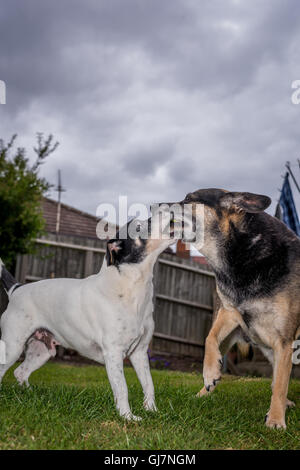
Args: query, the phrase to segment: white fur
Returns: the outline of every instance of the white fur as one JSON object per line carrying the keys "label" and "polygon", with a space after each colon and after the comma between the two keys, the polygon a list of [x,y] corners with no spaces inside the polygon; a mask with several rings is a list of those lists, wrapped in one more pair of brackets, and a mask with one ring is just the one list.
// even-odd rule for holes
{"label": "white fur", "polygon": [[[147,350],[154,330],[152,294],[153,295],[152,277],[154,264],[159,254],[170,244],[170,240],[163,240],[156,249],[139,264],[121,264],[118,269],[114,266],[108,267],[105,260],[99,273],[84,279],[57,279],[45,280],[25,285],[15,290],[11,296],[8,307],[1,319],[2,338],[5,342],[7,365],[0,365],[0,381],[6,371],[19,357],[28,338],[39,328],[46,328],[52,332],[57,342],[65,347],[74,349],[84,356],[105,364],[117,407],[121,416],[131,419],[139,419],[132,414],[128,401],[128,392],[123,370],[123,358],[129,357],[135,369],[144,391],[144,405],[147,410],[156,410],[153,384],[150,372]],[[34,354],[42,345],[29,346],[25,361],[16,373],[18,381],[27,383],[31,372],[42,365],[50,356],[45,349],[39,361]]]}

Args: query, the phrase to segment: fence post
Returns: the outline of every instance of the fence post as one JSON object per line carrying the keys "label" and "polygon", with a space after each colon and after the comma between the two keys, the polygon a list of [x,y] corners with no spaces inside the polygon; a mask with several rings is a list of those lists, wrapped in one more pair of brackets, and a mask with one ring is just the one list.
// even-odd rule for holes
{"label": "fence post", "polygon": [[87,277],[93,274],[93,251],[86,251],[84,269],[84,277]]}
{"label": "fence post", "polygon": [[27,282],[26,281],[26,277],[28,273],[28,255],[24,254],[26,255],[18,255],[17,259],[16,274],[16,275],[18,282],[23,283]]}

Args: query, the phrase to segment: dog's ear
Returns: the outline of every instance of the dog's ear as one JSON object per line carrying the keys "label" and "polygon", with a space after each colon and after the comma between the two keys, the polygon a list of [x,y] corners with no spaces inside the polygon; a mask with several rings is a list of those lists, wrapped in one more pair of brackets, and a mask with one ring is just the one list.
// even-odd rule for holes
{"label": "dog's ear", "polygon": [[119,253],[122,249],[122,240],[109,240],[107,243],[106,258],[107,266],[116,265],[117,263]]}
{"label": "dog's ear", "polygon": [[228,192],[221,198],[220,203],[221,207],[230,210],[234,210],[238,212],[243,211],[251,213],[256,213],[264,211],[271,203],[271,199],[267,196],[244,192]]}

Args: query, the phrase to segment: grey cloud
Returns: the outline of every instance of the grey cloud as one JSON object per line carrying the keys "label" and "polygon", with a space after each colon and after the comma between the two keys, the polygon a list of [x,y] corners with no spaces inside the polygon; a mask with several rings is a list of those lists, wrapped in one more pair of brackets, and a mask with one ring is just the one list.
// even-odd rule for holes
{"label": "grey cloud", "polygon": [[186,192],[202,187],[219,187],[267,193],[276,200],[286,159],[295,163],[298,156],[300,107],[290,104],[291,82],[300,77],[298,45],[300,38],[298,23],[300,5],[297,0],[282,1],[278,0],[253,1],[181,0],[164,1],[154,0],[97,0],[25,1],[11,0],[2,5],[0,13],[0,78],[7,82],[7,105],[0,107],[0,136],[6,138],[18,131],[21,145],[32,146],[36,131],[52,132],[62,144],[41,171],[54,183],[58,167],[63,170],[64,183],[68,190],[63,197],[66,202],[93,213],[100,202],[117,202],[118,194],[127,194],[132,202],[145,202],[181,199]]}
{"label": "grey cloud", "polygon": [[145,148],[141,147],[137,149],[132,148],[129,154],[125,155],[122,159],[122,165],[125,172],[130,175],[140,177],[145,177],[150,174],[154,172],[157,167],[166,163],[172,158],[174,150],[174,145],[170,142],[164,142],[157,144],[153,141],[151,147]]}

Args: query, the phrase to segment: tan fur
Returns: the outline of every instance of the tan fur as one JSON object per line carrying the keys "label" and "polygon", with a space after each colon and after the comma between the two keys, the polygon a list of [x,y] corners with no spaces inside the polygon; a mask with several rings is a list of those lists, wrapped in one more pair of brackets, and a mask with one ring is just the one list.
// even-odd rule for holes
{"label": "tan fur", "polygon": [[[221,364],[222,358],[219,347],[223,340],[233,331],[239,326],[243,326],[243,321],[239,312],[235,309],[228,310],[223,307],[221,307],[218,312],[216,319],[206,339],[205,346],[204,373],[208,381],[218,381],[221,377]],[[198,396],[202,396],[208,392],[210,392],[214,389],[216,384],[214,384],[209,390],[203,389],[199,392]]]}
{"label": "tan fur", "polygon": [[231,225],[232,224],[233,224],[237,226],[241,224],[243,218],[242,213],[234,212],[223,211],[222,217],[219,226],[220,228],[227,237],[230,231]]}
{"label": "tan fur", "polygon": [[290,406],[291,402],[286,399],[290,374],[292,366],[292,344],[290,343],[283,347],[279,344],[274,348],[275,356],[274,381],[273,390],[270,409],[267,415],[266,424],[268,427],[275,428],[286,428],[285,417],[286,406]]}
{"label": "tan fur", "polygon": [[[237,346],[240,353],[243,358],[247,357],[249,355],[250,347],[249,343],[248,343],[241,338],[240,337],[237,343]],[[218,312],[221,307],[221,300],[218,294],[217,290],[216,289],[214,300],[214,304],[215,304],[213,313],[212,322],[213,323],[214,323],[217,317]],[[226,343],[226,344],[222,345],[223,354],[226,354],[229,350],[232,345],[229,337],[229,339]]]}
{"label": "tan fur", "polygon": [[146,250],[147,254],[150,254],[158,249],[161,245],[161,240],[159,239],[150,239],[148,240],[147,241]]}
{"label": "tan fur", "polygon": [[242,343],[241,341],[237,343],[238,348],[242,357],[245,358],[249,355],[250,347],[249,343],[243,342]]}
{"label": "tan fur", "polygon": [[[220,339],[238,323],[259,344],[263,344],[271,348],[274,353],[274,370],[271,406],[266,418],[266,426],[273,428],[286,428],[285,417],[286,408],[295,405],[287,397],[289,379],[292,366],[292,343],[300,332],[298,325],[299,309],[298,293],[289,285],[286,289],[272,298],[268,297],[254,301],[246,302],[242,305],[245,310],[250,309],[254,313],[255,323],[254,329],[247,329],[241,316],[236,312],[233,316],[233,311],[224,296],[219,292],[220,299],[224,307],[220,309],[217,318],[207,339],[206,346],[205,366],[206,376],[212,381],[220,375],[219,359],[220,355]],[[212,391],[214,387],[207,390],[204,386],[197,396],[203,396]]]}

